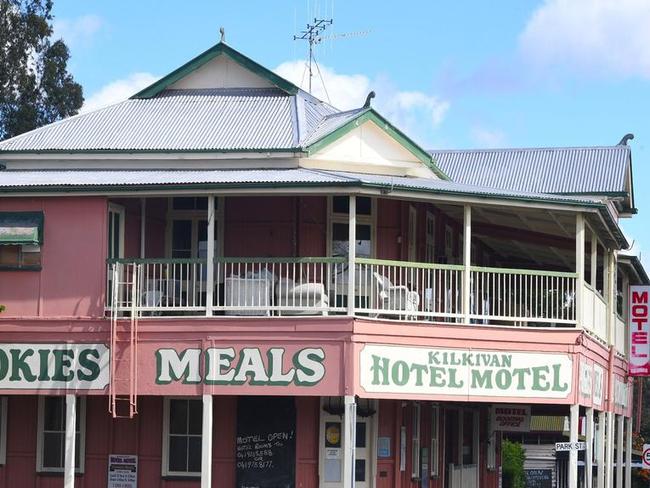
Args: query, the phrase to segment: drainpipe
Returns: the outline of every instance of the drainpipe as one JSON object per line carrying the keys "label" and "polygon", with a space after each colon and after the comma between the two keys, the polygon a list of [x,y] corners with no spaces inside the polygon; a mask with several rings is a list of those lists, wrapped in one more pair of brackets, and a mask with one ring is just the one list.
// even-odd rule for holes
{"label": "drainpipe", "polygon": [[206,274],[206,316],[212,316],[213,312],[214,298],[214,279],[215,257],[214,234],[215,236],[215,198],[212,194],[207,197],[208,202],[207,215],[207,245]]}
{"label": "drainpipe", "polygon": [[[464,323],[468,325],[470,324],[470,316],[471,312],[470,307],[471,281],[471,238],[472,234],[471,227],[471,205],[464,205],[464,225],[463,248],[463,261],[464,267],[463,272],[462,305]],[[475,305],[476,303],[479,297],[475,297]]]}
{"label": "drainpipe", "polygon": [[66,394],[65,398],[66,410],[65,437],[64,481],[64,488],[74,488],[75,480],[75,472],[76,428],[76,396],[73,394]]}

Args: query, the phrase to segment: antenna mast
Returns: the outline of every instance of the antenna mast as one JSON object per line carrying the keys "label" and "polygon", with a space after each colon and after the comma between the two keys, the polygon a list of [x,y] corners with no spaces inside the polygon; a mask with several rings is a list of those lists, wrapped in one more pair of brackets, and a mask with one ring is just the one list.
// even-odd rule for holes
{"label": "antenna mast", "polygon": [[313,76],[312,65],[314,61],[314,47],[322,41],[321,35],[329,25],[333,24],[333,19],[320,19],[314,18],[313,23],[308,23],[305,30],[298,35],[293,35],[293,40],[307,40],[309,45],[309,59],[308,63],[309,79],[308,84],[310,94],[312,90],[312,78]]}

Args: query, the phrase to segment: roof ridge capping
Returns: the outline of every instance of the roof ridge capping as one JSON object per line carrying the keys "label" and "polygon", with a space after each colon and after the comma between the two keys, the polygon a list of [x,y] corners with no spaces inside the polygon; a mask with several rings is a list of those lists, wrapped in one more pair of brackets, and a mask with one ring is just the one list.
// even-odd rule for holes
{"label": "roof ridge capping", "polygon": [[282,77],[231,47],[221,40],[220,42],[201,53],[155,82],[130,97],[131,99],[146,98],[154,97],[171,85],[193,72],[213,59],[221,55],[225,55],[243,67],[250,70],[265,79],[278,88],[290,95],[294,95],[299,91],[298,87],[289,81]]}
{"label": "roof ridge capping", "polygon": [[595,146],[557,146],[535,147],[518,147],[488,148],[466,149],[429,149],[428,152],[432,154],[449,153],[463,153],[500,152],[511,152],[524,151],[528,152],[539,151],[552,151],[554,152],[572,150],[616,150],[631,151],[631,146],[620,144],[615,145]]}

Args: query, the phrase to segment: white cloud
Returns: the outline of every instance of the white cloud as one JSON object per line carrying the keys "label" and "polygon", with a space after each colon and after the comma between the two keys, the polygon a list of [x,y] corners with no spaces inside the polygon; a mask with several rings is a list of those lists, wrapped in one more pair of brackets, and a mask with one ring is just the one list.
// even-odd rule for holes
{"label": "white cloud", "polygon": [[145,71],[140,73],[133,73],[126,78],[114,81],[104,86],[92,94],[86,99],[80,113],[88,112],[113,104],[126,99],[133,95],[142,89],[156,81],[159,78]]}
{"label": "white cloud", "polygon": [[[327,90],[323,89],[323,85],[317,71],[312,81],[312,94],[321,100],[328,101],[334,106],[342,110],[347,110],[361,107],[370,91],[374,90],[378,96],[373,101],[373,105],[396,126],[411,136],[416,136],[425,142],[432,141],[432,132],[443,120],[450,106],[449,102],[434,95],[418,91],[401,91],[386,79],[371,80],[368,76],[361,74],[341,74],[326,66],[320,65],[320,70]],[[273,71],[297,85],[306,88],[308,84],[304,61],[290,61],[281,64]]]}
{"label": "white cloud", "polygon": [[480,126],[474,126],[471,130],[471,136],[475,142],[481,147],[490,148],[500,148],[505,146],[506,138],[505,134],[503,131],[496,129],[491,129]]}
{"label": "white cloud", "polygon": [[543,4],[533,13],[519,39],[520,48],[524,58],[539,68],[550,68],[561,65],[577,72],[586,72],[609,76],[623,77],[638,76],[650,79],[650,0],[546,0]]}
{"label": "white cloud", "polygon": [[62,38],[69,47],[73,47],[87,45],[98,31],[104,26],[104,22],[101,17],[93,14],[88,14],[76,18],[70,19],[63,18],[54,20],[53,24],[54,38],[58,39]]}

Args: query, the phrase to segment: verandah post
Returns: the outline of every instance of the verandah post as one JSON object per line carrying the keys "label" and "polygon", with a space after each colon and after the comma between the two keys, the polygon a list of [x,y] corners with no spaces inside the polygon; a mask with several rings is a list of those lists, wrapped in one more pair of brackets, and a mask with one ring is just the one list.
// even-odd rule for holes
{"label": "verandah post", "polygon": [[215,226],[215,198],[213,195],[209,195],[207,205],[207,245],[206,274],[206,316],[212,316],[213,312],[214,298],[214,274],[215,248],[214,244]]}
{"label": "verandah post", "polygon": [[607,419],[607,424],[605,456],[606,475],[605,478],[605,488],[613,488],[614,484],[614,414],[611,410],[606,413]]}
{"label": "verandah post", "polygon": [[616,488],[623,488],[623,476],[624,472],[623,463],[624,458],[623,454],[624,444],[624,415],[616,415],[617,423],[617,431],[616,436],[617,440],[616,444]]}
{"label": "verandah post", "polygon": [[64,488],[74,488],[75,480],[75,461],[76,439],[76,396],[73,394],[66,394],[65,398],[66,412],[65,437],[64,473]]}
{"label": "verandah post", "polygon": [[633,418],[629,417],[625,419],[626,432],[625,435],[625,488],[631,488],[631,475],[632,453],[632,419]]}
{"label": "verandah post", "polygon": [[201,463],[201,488],[212,488],[212,454],[213,422],[213,397],[209,394],[202,394],[202,440]]}
{"label": "verandah post", "polygon": [[576,272],[577,276],[576,280],[575,301],[576,310],[575,311],[576,322],[578,327],[584,327],[583,320],[584,287],[585,241],[585,230],[584,217],[580,212],[576,216]]}
{"label": "verandah post", "polygon": [[343,437],[343,444],[344,448],[343,459],[343,484],[342,488],[354,488],[355,480],[354,474],[355,470],[356,431],[356,401],[354,396],[346,395],[344,399]]}
{"label": "verandah post", "polygon": [[356,270],[355,264],[356,258],[356,195],[349,195],[349,219],[348,242],[348,266],[347,301],[347,314],[353,317],[355,308],[355,292]]}
{"label": "verandah post", "polygon": [[598,425],[597,440],[596,444],[597,448],[595,454],[596,454],[597,472],[597,483],[596,488],[605,488],[605,478],[606,474],[605,465],[605,434],[606,412],[602,411],[598,411]]}
{"label": "verandah post", "polygon": [[593,407],[586,408],[586,434],[585,465],[585,488],[593,488],[593,457],[594,435],[594,411]]}
{"label": "verandah post", "polygon": [[[464,322],[466,324],[470,324],[470,316],[471,312],[470,307],[471,283],[471,233],[471,205],[464,205],[464,224],[463,247],[463,263],[464,267],[463,272],[462,299],[462,307]],[[476,302],[478,297],[474,297]]]}
{"label": "verandah post", "polygon": [[[578,488],[578,451],[572,448],[569,452],[569,479],[568,488]],[[579,404],[572,404],[570,407],[570,442],[575,444],[578,440],[579,416]]]}

